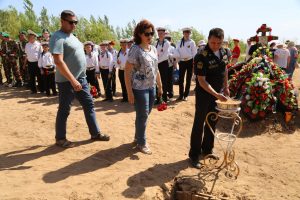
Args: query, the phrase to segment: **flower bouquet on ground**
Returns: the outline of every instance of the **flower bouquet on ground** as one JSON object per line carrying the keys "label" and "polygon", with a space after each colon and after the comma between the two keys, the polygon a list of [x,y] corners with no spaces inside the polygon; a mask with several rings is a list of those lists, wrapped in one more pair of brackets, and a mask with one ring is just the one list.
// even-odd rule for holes
{"label": "flower bouquet on ground", "polygon": [[159,105],[157,107],[158,112],[159,111],[163,111],[167,109],[167,103],[162,100],[162,99],[161,97]]}
{"label": "flower bouquet on ground", "polygon": [[283,113],[292,112],[298,109],[297,100],[294,91],[294,87],[291,80],[285,72],[272,61],[269,49],[260,47],[253,54],[253,58],[238,71],[229,78],[229,86],[231,97],[242,100],[242,104],[241,105],[243,113],[252,120],[263,119],[267,114],[276,109]]}
{"label": "flower bouquet on ground", "polygon": [[270,81],[269,80],[268,75],[263,74],[262,72],[257,72],[259,73],[253,73],[250,81],[246,82],[247,88],[242,98],[242,110],[244,114],[252,120],[256,120],[265,118],[266,115],[272,111],[272,107],[275,101],[272,95],[272,85]]}

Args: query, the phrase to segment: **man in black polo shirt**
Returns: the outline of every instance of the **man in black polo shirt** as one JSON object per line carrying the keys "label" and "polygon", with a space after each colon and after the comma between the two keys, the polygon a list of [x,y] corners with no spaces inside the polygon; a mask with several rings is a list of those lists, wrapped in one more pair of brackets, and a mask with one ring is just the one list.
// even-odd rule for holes
{"label": "man in black polo shirt", "polygon": [[[191,163],[195,168],[200,168],[199,157],[201,154],[205,156],[213,153],[214,139],[214,135],[206,124],[204,127],[206,116],[209,112],[216,111],[216,105],[215,101],[218,99],[225,102],[227,100],[226,96],[229,95],[229,91],[227,82],[228,80],[228,73],[225,65],[228,63],[228,56],[226,50],[222,46],[224,35],[223,29],[218,28],[210,29],[208,40],[208,44],[202,50],[197,53],[194,59],[194,72],[197,77],[196,82],[196,108],[194,122],[192,130],[189,155]],[[215,129],[216,122],[210,121],[213,129]],[[217,155],[212,157],[217,159]],[[224,94],[220,93],[223,91]]]}

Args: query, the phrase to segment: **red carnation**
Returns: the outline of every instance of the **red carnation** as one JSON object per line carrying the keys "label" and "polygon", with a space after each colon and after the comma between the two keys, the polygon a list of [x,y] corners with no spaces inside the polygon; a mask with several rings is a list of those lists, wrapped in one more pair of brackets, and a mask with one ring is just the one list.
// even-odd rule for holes
{"label": "red carnation", "polygon": [[259,116],[263,118],[265,117],[265,112],[263,111],[259,111]]}

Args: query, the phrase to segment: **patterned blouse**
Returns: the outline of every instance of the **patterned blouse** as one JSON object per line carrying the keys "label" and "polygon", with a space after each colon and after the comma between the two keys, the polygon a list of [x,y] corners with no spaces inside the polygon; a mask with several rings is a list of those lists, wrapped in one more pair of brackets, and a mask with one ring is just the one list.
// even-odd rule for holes
{"label": "patterned blouse", "polygon": [[144,51],[141,47],[137,45],[133,45],[130,50],[129,52],[127,61],[130,63],[134,65],[131,77],[132,84],[132,88],[138,90],[152,89],[152,88],[156,87],[156,79],[158,71],[158,60],[157,51],[155,47],[151,45],[150,47],[150,51]]}

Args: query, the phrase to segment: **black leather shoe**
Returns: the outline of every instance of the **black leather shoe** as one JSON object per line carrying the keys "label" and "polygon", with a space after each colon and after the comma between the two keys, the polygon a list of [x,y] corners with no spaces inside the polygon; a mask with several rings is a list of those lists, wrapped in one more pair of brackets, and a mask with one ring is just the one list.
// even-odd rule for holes
{"label": "black leather shoe", "polygon": [[183,100],[183,96],[179,96],[176,100],[177,101],[182,101]]}
{"label": "black leather shoe", "polygon": [[107,135],[102,133],[98,133],[97,135],[91,137],[91,140],[96,141],[109,141],[110,140],[110,136]]}
{"label": "black leather shoe", "polygon": [[200,164],[198,159],[195,160],[190,158],[190,162],[192,166],[193,167],[197,169],[201,169],[201,164]]}

